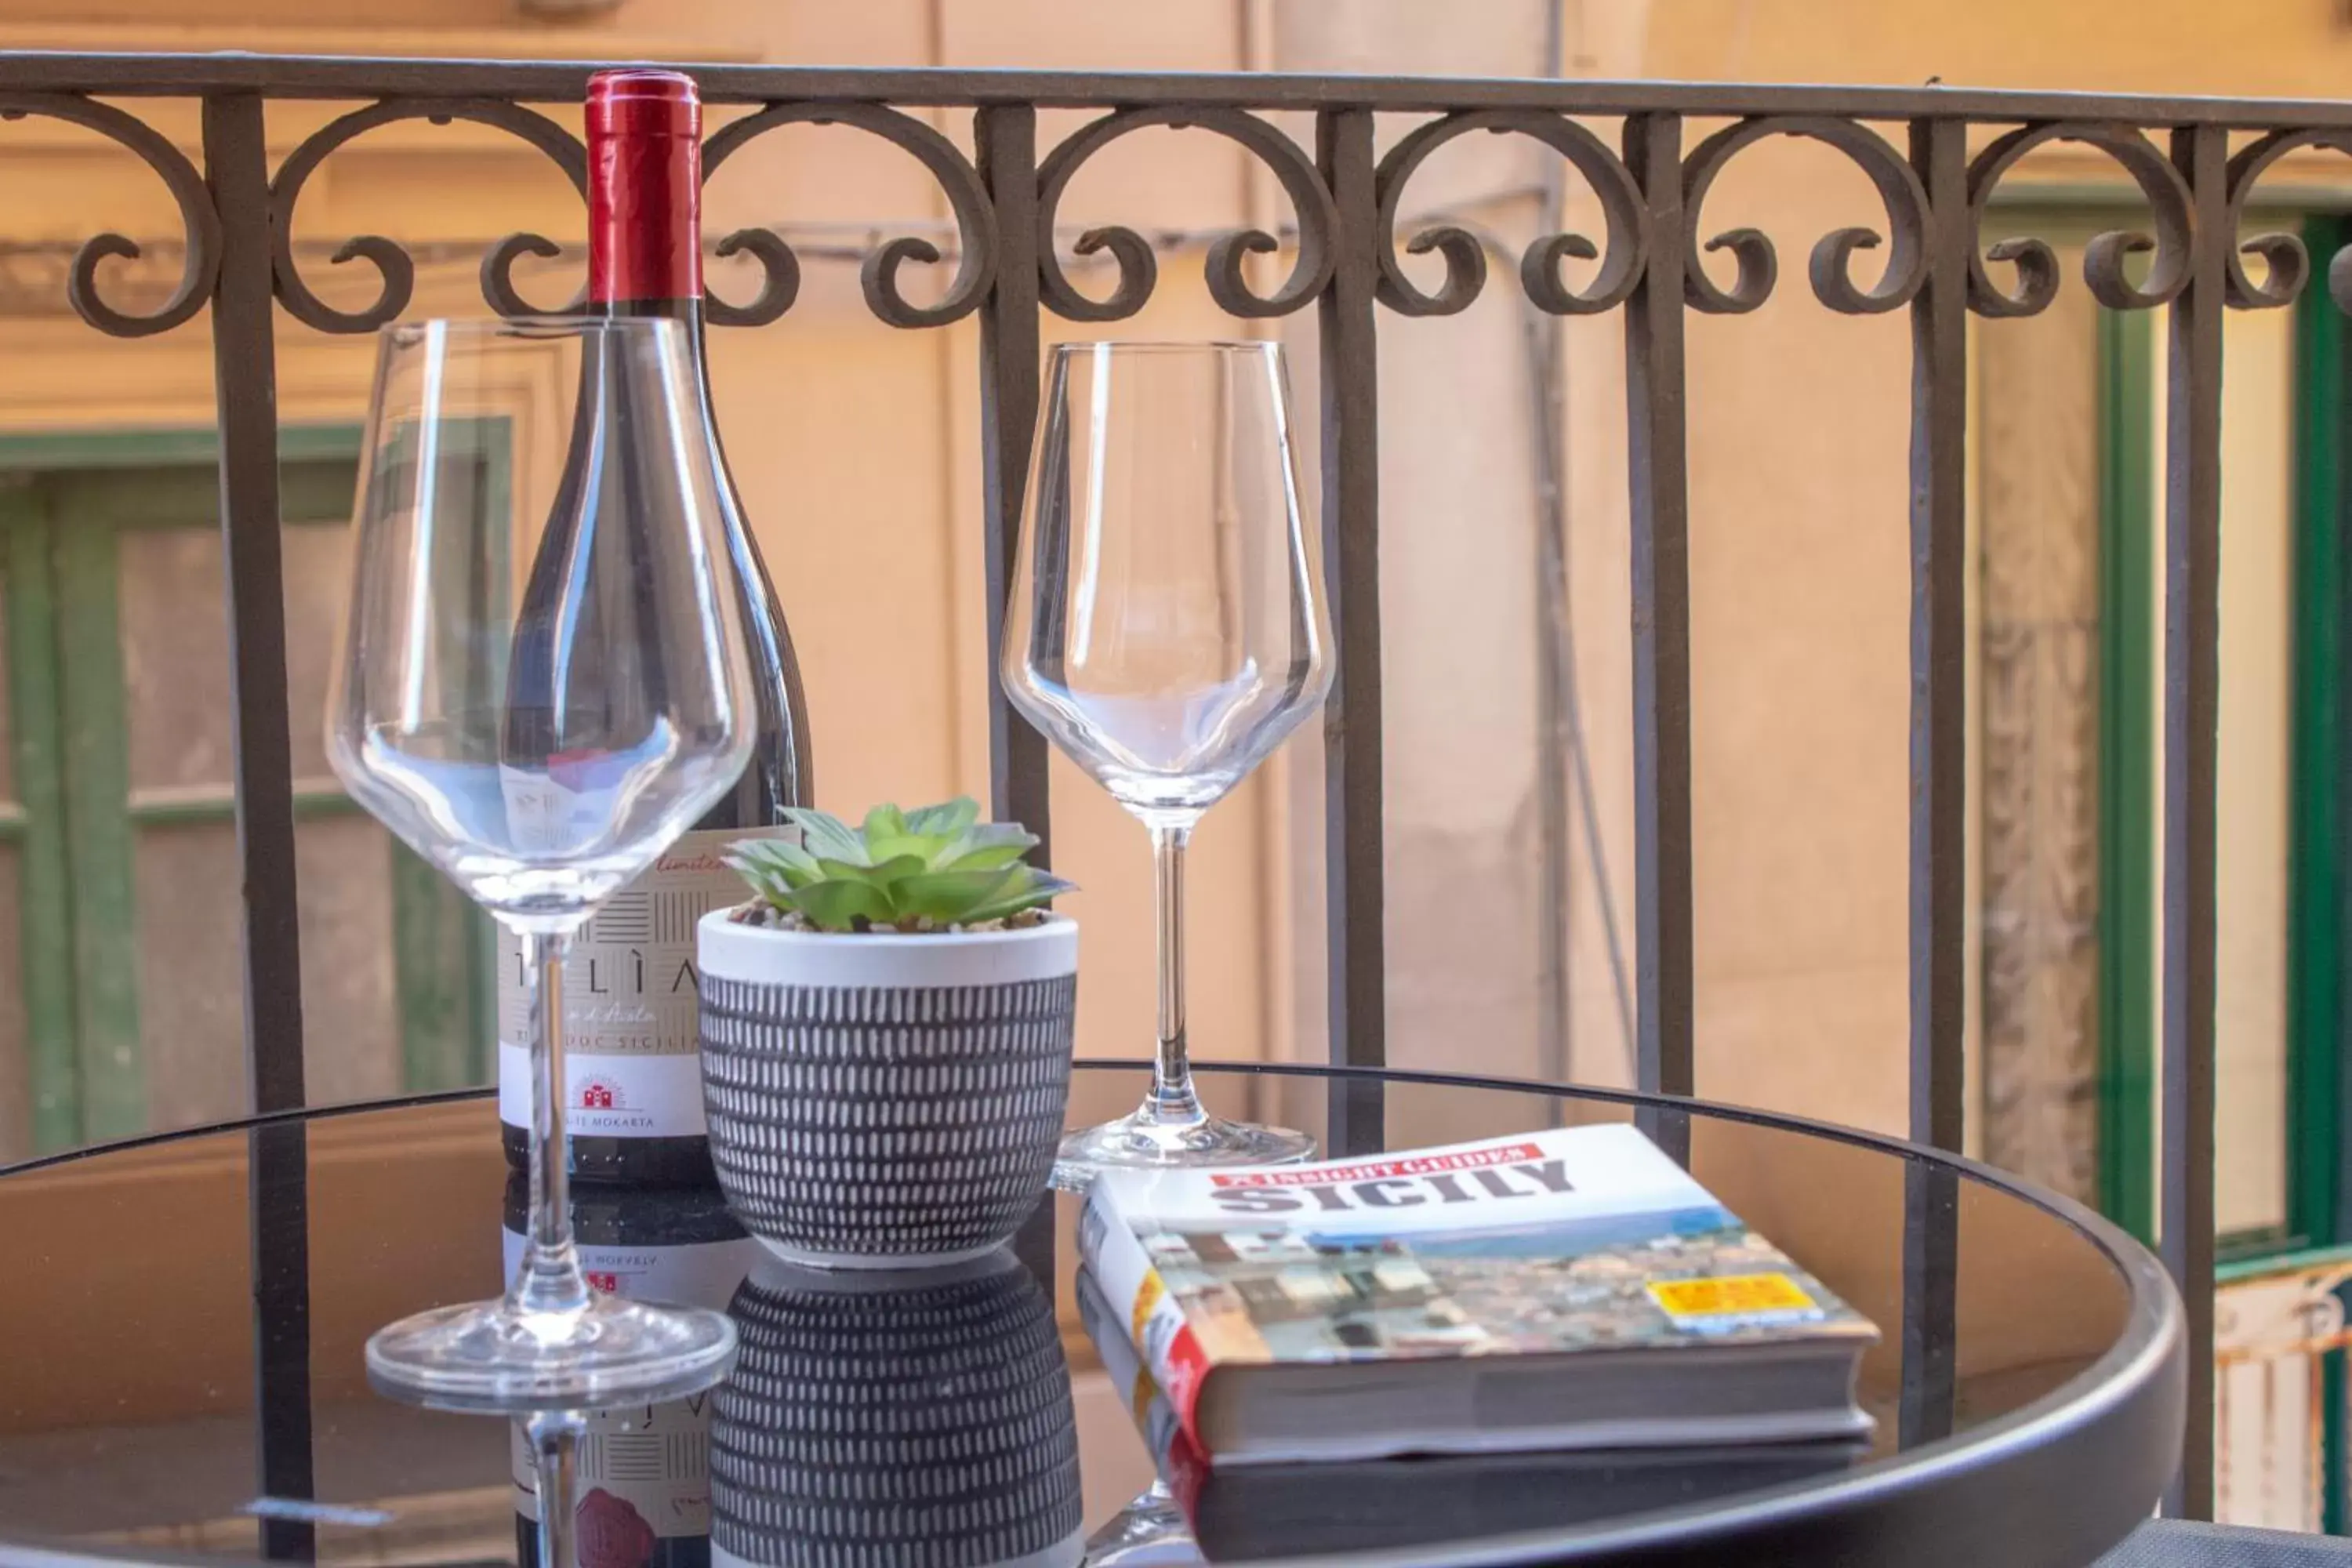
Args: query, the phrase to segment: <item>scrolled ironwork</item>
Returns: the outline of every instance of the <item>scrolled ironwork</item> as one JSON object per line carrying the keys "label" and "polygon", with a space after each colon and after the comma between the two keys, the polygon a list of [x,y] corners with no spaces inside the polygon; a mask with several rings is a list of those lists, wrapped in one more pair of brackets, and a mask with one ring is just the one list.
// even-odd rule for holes
{"label": "scrolled ironwork", "polygon": [[[271,183],[273,211],[273,263],[277,297],[291,315],[319,331],[347,333],[371,331],[402,314],[413,295],[415,264],[401,244],[380,235],[360,235],[346,241],[330,258],[335,264],[363,258],[378,271],[382,285],[374,302],[357,311],[338,310],[319,298],[301,278],[292,253],[292,214],[306,181],[329,154],[365,132],[397,121],[422,120],[439,125],[460,120],[506,131],[546,154],[584,196],[587,156],[581,142],[551,119],[517,104],[491,99],[436,100],[389,98],[340,117],[305,139],[281,164]],[[495,243],[484,256],[480,276],[485,301],[501,316],[567,313],[579,308],[578,298],[554,312],[533,306],[517,292],[511,279],[512,266],[524,255],[550,258],[562,254],[556,243],[534,233],[517,233]]]}
{"label": "scrolled ironwork", "polygon": [[143,254],[141,244],[120,232],[103,231],[82,244],[74,256],[66,288],[69,305],[86,323],[109,335],[126,338],[152,335],[184,323],[200,310],[212,292],[222,257],[218,217],[204,177],[188,158],[159,132],[126,111],[75,93],[0,91],[0,120],[15,121],[32,116],[53,119],[95,132],[133,154],[162,178],[179,209],[185,237],[181,279],[170,296],[155,310],[141,313],[115,309],[101,298],[97,279],[100,264],[110,257],[134,260]]}
{"label": "scrolled ironwork", "polygon": [[[2225,291],[2228,303],[2241,309],[2276,309],[2294,301],[2308,281],[2311,259],[2301,237],[2289,232],[2268,232],[2236,239],[2255,185],[2271,166],[2290,153],[2308,149],[2328,149],[2352,155],[2352,132],[2323,129],[2278,130],[2255,140],[2231,157],[2229,165],[2228,201],[2229,234],[2233,237],[2226,254]],[[2352,246],[2346,246],[2330,259],[2327,280],[2330,294],[2339,309],[2352,313]],[[2246,272],[2242,258],[2259,256],[2266,264],[2266,274],[2258,283]]]}
{"label": "scrolled ironwork", "polygon": [[[908,300],[899,288],[898,272],[907,261],[935,265],[943,258],[940,247],[920,237],[900,237],[883,243],[865,259],[860,282],[869,310],[886,323],[905,329],[945,325],[978,309],[993,277],[998,247],[993,206],[974,167],[947,137],[924,121],[897,110],[871,103],[808,100],[773,103],[721,129],[705,142],[705,181],[745,144],[768,131],[788,124],[845,125],[874,134],[914,156],[938,180],[950,202],[958,228],[957,269],[940,300],[926,307]],[[740,306],[710,294],[706,300],[706,318],[719,325],[761,325],[782,317],[796,300],[801,276],[799,262],[790,245],[772,229],[756,227],[736,230],[721,238],[715,248],[718,256],[751,255],[761,266],[763,284],[755,299]]]}
{"label": "scrolled ironwork", "polygon": [[[1924,237],[1929,204],[1916,172],[1887,140],[1855,121],[1816,115],[1769,115],[1747,118],[1713,134],[1695,147],[1683,165],[1684,200],[1690,237],[1685,268],[1685,297],[1691,307],[1708,313],[1733,314],[1754,310],[1769,298],[1778,279],[1778,258],[1770,238],[1758,229],[1742,227],[1718,233],[1700,246],[1696,215],[1713,181],[1738,153],[1758,142],[1778,134],[1817,141],[1847,155],[1871,181],[1885,208],[1887,237],[1866,226],[1844,226],[1822,237],[1811,249],[1809,270],[1812,289],[1824,305],[1843,314],[1874,314],[1907,305],[1925,284],[1929,266]],[[1881,277],[1867,289],[1853,281],[1853,254],[1890,242],[1892,246]],[[1737,276],[1728,289],[1715,281],[1700,264],[1702,251],[1729,250],[1737,259]]]}
{"label": "scrolled ironwork", "polygon": [[1318,295],[1332,276],[1337,208],[1314,163],[1288,136],[1258,117],[1236,109],[1182,106],[1117,110],[1084,126],[1055,148],[1039,167],[1038,248],[1040,295],[1045,306],[1066,319],[1097,322],[1122,320],[1139,311],[1156,286],[1157,267],[1150,243],[1133,229],[1111,225],[1087,230],[1073,247],[1080,257],[1108,251],[1117,264],[1119,282],[1108,299],[1097,300],[1077,290],[1064,270],[1054,243],[1056,207],[1070,180],[1087,159],[1109,142],[1148,126],[1213,131],[1254,153],[1275,174],[1292,202],[1298,216],[1298,247],[1290,273],[1271,295],[1260,295],[1251,289],[1243,270],[1248,253],[1272,254],[1280,248],[1276,236],[1249,227],[1222,236],[1209,246],[1205,266],[1207,284],[1213,300],[1228,313],[1244,318],[1276,317],[1294,311]]}
{"label": "scrolled ironwork", "polygon": [[[2116,161],[2140,188],[2151,207],[2156,233],[2113,229],[2095,236],[2084,247],[2084,279],[2100,303],[2116,310],[2154,308],[2172,300],[2188,282],[2193,226],[2188,184],[2170,161],[2137,129],[2097,122],[2067,121],[2025,125],[1995,139],[1974,158],[1969,172],[1970,234],[1980,235],[1991,194],[2006,172],[2031,151],[2058,141],[2095,147]],[[2061,272],[2054,251],[2042,239],[2021,237],[2002,240],[1981,251],[1970,245],[1969,289],[1970,309],[1989,318],[2037,314],[2055,297]],[[1986,261],[2007,262],[2016,268],[2016,288],[2005,290],[1987,273]],[[2151,254],[2147,280],[2137,285],[2126,276],[2125,259],[2132,254]]]}
{"label": "scrolled ironwork", "polygon": [[[1577,315],[1602,312],[1622,302],[1639,283],[1648,247],[1648,215],[1641,192],[1622,160],[1591,132],[1563,115],[1535,110],[1484,110],[1454,114],[1423,125],[1393,146],[1377,169],[1379,300],[1406,316],[1444,316],[1465,310],[1481,292],[1487,274],[1485,247],[1476,236],[1456,226],[1440,224],[1418,231],[1403,247],[1407,256],[1437,252],[1444,259],[1446,276],[1435,293],[1423,289],[1404,272],[1396,247],[1399,211],[1404,188],[1420,164],[1441,146],[1475,131],[1528,135],[1561,154],[1577,169],[1599,198],[1604,218],[1605,251],[1583,235],[1569,232],[1539,237],[1526,248],[1519,268],[1522,288],[1538,307],[1554,314]],[[1593,279],[1580,290],[1561,279],[1560,262],[1570,257],[1600,262]]]}

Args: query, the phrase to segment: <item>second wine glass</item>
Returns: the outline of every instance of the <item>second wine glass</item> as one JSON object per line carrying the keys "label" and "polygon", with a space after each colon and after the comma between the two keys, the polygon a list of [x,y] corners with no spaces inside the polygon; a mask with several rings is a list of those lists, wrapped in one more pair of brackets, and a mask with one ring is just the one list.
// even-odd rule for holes
{"label": "second wine glass", "polygon": [[[721,1375],[735,1349],[732,1326],[718,1312],[625,1301],[593,1290],[581,1270],[567,1209],[561,963],[567,942],[602,902],[646,867],[742,774],[752,742],[754,696],[717,489],[720,481],[690,338],[672,320],[577,318],[548,322],[408,322],[383,330],[357,507],[352,596],[327,716],[330,762],[356,801],[520,937],[528,960],[533,1042],[529,1241],[504,1300],[429,1311],[382,1329],[366,1346],[370,1375],[387,1391],[446,1408],[588,1408],[691,1392]],[[527,513],[524,497],[544,484],[545,511]]]}
{"label": "second wine glass", "polygon": [[1013,705],[1150,829],[1156,859],[1159,1008],[1151,1089],[1133,1114],[1065,1140],[1056,1180],[1076,1186],[1103,1168],[1285,1163],[1312,1156],[1307,1134],[1208,1115],[1191,1079],[1183,986],[1183,854],[1194,825],[1321,702],[1330,684],[1329,636],[1316,534],[1301,498],[1284,357],[1274,342],[1100,342],[1063,345],[1053,352],[1028,482],[1020,559],[1005,621],[1002,678]]}

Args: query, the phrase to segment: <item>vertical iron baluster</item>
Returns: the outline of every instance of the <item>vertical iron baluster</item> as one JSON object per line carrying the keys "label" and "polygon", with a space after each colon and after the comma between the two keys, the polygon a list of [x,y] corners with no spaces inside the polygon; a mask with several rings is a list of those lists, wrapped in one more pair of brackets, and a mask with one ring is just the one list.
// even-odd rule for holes
{"label": "vertical iron baluster", "polygon": [[220,444],[219,483],[233,679],[231,725],[243,900],[246,1026],[252,1110],[259,1113],[295,1109],[304,1104],[302,1022],[278,480],[269,198],[261,100],[253,95],[206,99],[202,123],[208,178],[221,220],[223,257],[212,314]]}
{"label": "vertical iron baluster", "polygon": [[1910,1138],[1957,1153],[1963,1142],[1966,781],[1965,667],[1965,477],[1967,290],[1970,226],[1968,207],[1966,125],[1958,121],[1930,119],[1911,127],[1911,156],[1927,195],[1927,281],[1911,305],[1913,350],[1910,533],[1911,538],[1909,973]]}
{"label": "vertical iron baluster", "polygon": [[[1320,349],[1322,541],[1337,653],[1337,679],[1325,710],[1326,856],[1330,1058],[1347,1067],[1385,1066],[1384,880],[1375,292],[1379,238],[1373,116],[1368,110],[1339,110],[1318,115],[1317,162],[1336,205],[1335,270],[1318,302]],[[1385,1140],[1382,1086],[1365,1079],[1341,1079],[1331,1085],[1327,1141],[1334,1155],[1377,1151]]]}
{"label": "vertical iron baluster", "polygon": [[2222,343],[2226,247],[2234,243],[2227,200],[2227,132],[2219,126],[2177,130],[2170,143],[2174,163],[2189,183],[2194,219],[2189,284],[2171,304],[2166,437],[2165,640],[2162,933],[2160,1252],[2184,1299],[2189,1331],[2187,1419],[2182,1472],[2166,1496],[2167,1513],[2210,1519],[2212,1509],[2213,1422],[2215,918],[2216,894],[2215,808],[2219,647],[2218,577]]}
{"label": "vertical iron baluster", "polygon": [[[1628,115],[1622,133],[1625,165],[1643,193],[1648,231],[1644,273],[1624,307],[1629,459],[1636,882],[1636,1087],[1650,1092],[1685,1095],[1695,1092],[1691,839],[1685,309],[1686,238],[1679,114]],[[1636,1123],[1676,1162],[1689,1164],[1691,1128],[1686,1112],[1643,1108]]]}
{"label": "vertical iron baluster", "polygon": [[1688,585],[1688,494],[1685,444],[1685,226],[1681,163],[1682,117],[1670,112],[1629,115],[1623,132],[1625,163],[1645,195],[1649,230],[1644,273],[1625,308],[1632,566],[1635,801],[1637,1077],[1644,1090],[1687,1096],[1694,1091],[1692,874]]}
{"label": "vertical iron baluster", "polygon": [[[1964,1138],[1965,780],[1965,479],[1967,293],[1971,237],[1967,187],[1967,128],[1963,121],[1930,118],[1910,127],[1910,157],[1927,194],[1926,282],[1910,307],[1912,335],[1909,970],[1909,1136],[1937,1148],[1958,1152]],[[1915,1164],[1906,1167],[1901,1428],[1906,1447],[1948,1436],[1952,1423],[1958,1184],[1949,1168]]]}
{"label": "vertical iron baluster", "polygon": [[974,119],[977,164],[993,202],[1000,248],[992,285],[980,316],[987,655],[992,811],[997,820],[1019,820],[1042,840],[1030,858],[1041,867],[1052,863],[1046,748],[1044,738],[1012,709],[996,673],[1008,595],[1013,590],[1024,488],[1038,409],[1040,361],[1040,319],[1037,247],[1051,241],[1038,231],[1034,108],[1017,104],[981,109]]}
{"label": "vertical iron baluster", "polygon": [[[263,103],[255,94],[206,97],[201,116],[206,177],[220,220],[222,254],[212,317],[220,445],[219,482],[233,682],[231,729],[236,764],[236,816],[242,875],[246,1031],[252,1110],[262,1112],[298,1109],[304,1101],[302,1017],[278,488],[270,203]],[[261,1492],[266,1496],[308,1500],[312,1494],[310,1369],[306,1140],[298,1124],[257,1131],[249,1137],[248,1194]],[[312,1527],[303,1521],[263,1520],[260,1539],[268,1557],[310,1559],[315,1551]]]}

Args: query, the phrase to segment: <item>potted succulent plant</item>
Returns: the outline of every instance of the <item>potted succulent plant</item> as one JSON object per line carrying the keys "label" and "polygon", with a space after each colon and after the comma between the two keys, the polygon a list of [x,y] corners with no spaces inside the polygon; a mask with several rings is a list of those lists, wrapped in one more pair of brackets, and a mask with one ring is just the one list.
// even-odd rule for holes
{"label": "potted succulent plant", "polygon": [[1009,1239],[1032,1210],[1050,1178],[1068,1091],[1077,958],[1076,924],[1046,906],[1070,886],[1024,861],[1037,839],[1014,824],[982,824],[971,799],[908,811],[877,805],[857,828],[813,809],[787,814],[802,840],[745,839],[726,857],[756,895],[746,906],[705,915],[698,929],[704,1092],[714,1166],[730,1205],[750,1231],[788,1260],[828,1268],[928,1268],[978,1255]]}

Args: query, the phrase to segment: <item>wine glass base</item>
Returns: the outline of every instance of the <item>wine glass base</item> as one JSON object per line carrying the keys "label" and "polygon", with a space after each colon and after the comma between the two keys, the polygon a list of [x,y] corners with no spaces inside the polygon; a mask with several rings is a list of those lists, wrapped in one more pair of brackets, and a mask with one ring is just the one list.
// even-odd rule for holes
{"label": "wine glass base", "polygon": [[1195,1568],[1202,1561],[1188,1518],[1164,1482],[1156,1482],[1087,1540],[1084,1561],[1086,1568]]}
{"label": "wine glass base", "polygon": [[1099,1172],[1109,1170],[1173,1170],[1217,1166],[1291,1165],[1313,1159],[1317,1150],[1311,1135],[1292,1130],[1206,1116],[1182,1120],[1161,1119],[1146,1107],[1120,1120],[1067,1134],[1059,1147],[1052,1184],[1060,1191],[1083,1192]]}
{"label": "wine glass base", "polygon": [[578,1313],[524,1313],[505,1300],[440,1309],[401,1320],[377,1331],[366,1344],[366,1362],[372,1384],[392,1397],[437,1409],[497,1413],[546,1409],[580,1409],[680,1398],[714,1385],[727,1375],[736,1354],[736,1329],[724,1314],[701,1309],[659,1306],[598,1294]]}

